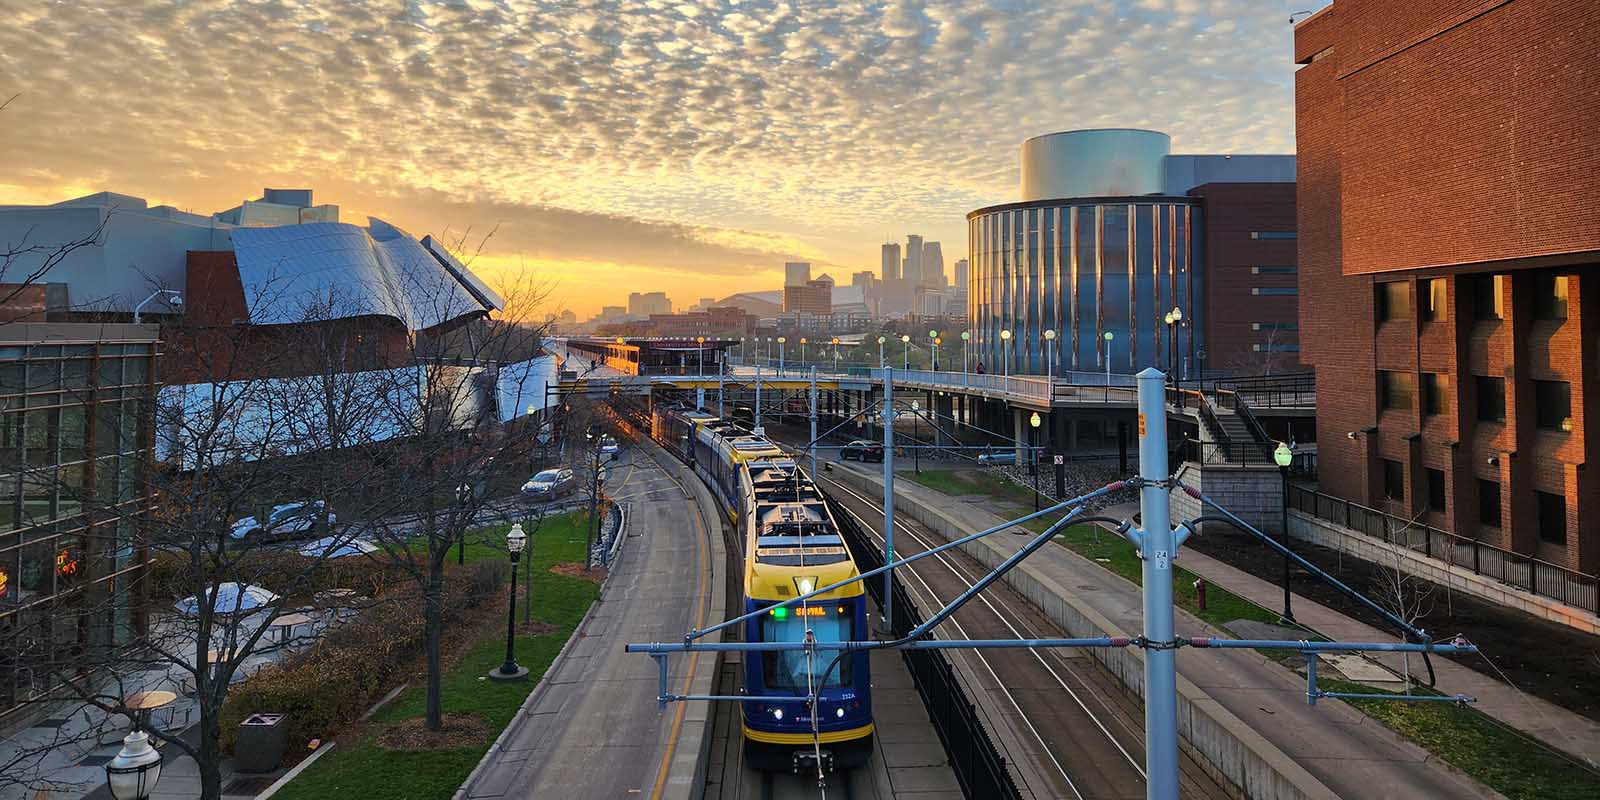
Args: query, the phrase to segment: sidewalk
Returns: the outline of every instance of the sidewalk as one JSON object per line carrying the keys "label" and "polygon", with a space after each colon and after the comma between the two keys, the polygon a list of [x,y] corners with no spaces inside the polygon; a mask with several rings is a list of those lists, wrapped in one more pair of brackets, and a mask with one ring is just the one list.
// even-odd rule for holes
{"label": "sidewalk", "polygon": [[[1313,707],[1306,704],[1304,679],[1252,651],[1187,649],[1178,657],[1179,675],[1201,688],[1211,699],[1261,735],[1340,797],[1500,797],[1496,794],[1355,709],[1343,703],[1323,703]],[[1090,608],[1126,634],[1136,634],[1143,628],[1141,591],[1131,583],[1064,547],[1045,547],[1018,568],[1038,571],[1062,586],[1076,589],[1064,601]],[[991,497],[955,498],[907,481],[898,481],[896,496],[911,515],[939,514],[958,522],[963,530],[977,531],[1006,521],[992,511]],[[1179,609],[1174,617],[1180,631],[1195,634],[1228,635]],[[1011,551],[1021,544],[1020,537],[996,534],[994,545]],[[881,487],[881,475],[845,467]],[[1373,787],[1386,787],[1375,796]]]}
{"label": "sidewalk", "polygon": [[[1476,709],[1542,741],[1592,764],[1600,764],[1600,724],[1445,658],[1432,658],[1439,692],[1474,696]],[[1283,588],[1237,569],[1195,550],[1180,550],[1174,562],[1212,583],[1268,609],[1281,610]],[[1394,631],[1378,630],[1297,594],[1292,596],[1293,611],[1297,622],[1333,640],[1374,642],[1399,641]],[[1399,675],[1405,670],[1402,653],[1365,654],[1368,659],[1376,660]],[[1127,516],[1137,509],[1130,504],[1107,510],[1111,516]],[[1495,657],[1494,642],[1474,642],[1485,649],[1490,658]],[[1414,658],[1411,664],[1414,674],[1421,670],[1420,659]],[[1452,635],[1457,631],[1435,631],[1435,639]]]}

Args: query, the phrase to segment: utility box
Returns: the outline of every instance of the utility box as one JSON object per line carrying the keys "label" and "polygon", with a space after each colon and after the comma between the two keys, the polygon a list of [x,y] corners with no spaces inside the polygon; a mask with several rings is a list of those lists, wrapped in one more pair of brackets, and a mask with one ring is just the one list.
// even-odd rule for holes
{"label": "utility box", "polygon": [[277,769],[285,754],[287,745],[286,713],[258,713],[251,715],[240,723],[234,758],[236,771],[248,773],[257,772],[269,772]]}

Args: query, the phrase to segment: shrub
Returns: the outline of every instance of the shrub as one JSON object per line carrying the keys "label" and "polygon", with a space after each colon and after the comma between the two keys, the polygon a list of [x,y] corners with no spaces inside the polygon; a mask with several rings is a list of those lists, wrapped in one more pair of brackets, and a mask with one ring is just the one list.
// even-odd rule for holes
{"label": "shrub", "polygon": [[[291,551],[258,550],[247,555],[229,570],[230,579],[261,586],[283,596],[308,596],[327,589],[346,588],[370,595],[381,594],[392,581],[405,579],[389,557],[364,557],[356,556],[326,560],[319,565],[312,559]],[[146,573],[150,596],[156,598],[182,598],[192,595],[190,566],[185,555],[166,552],[155,554]]]}
{"label": "shrub", "polygon": [[[290,754],[303,753],[309,740],[325,737],[351,723],[396,682],[411,658],[424,651],[425,641],[423,600],[410,581],[383,595],[352,618],[330,630],[307,650],[277,665],[266,668],[230,691],[221,715],[223,745],[230,753],[236,740],[238,723],[250,714],[264,712],[286,713]],[[451,567],[445,579],[445,610],[480,607],[505,587],[506,563],[480,562],[467,569]],[[490,564],[498,568],[498,579],[491,585],[489,578],[496,570]],[[467,626],[453,625],[446,629],[457,630]]]}

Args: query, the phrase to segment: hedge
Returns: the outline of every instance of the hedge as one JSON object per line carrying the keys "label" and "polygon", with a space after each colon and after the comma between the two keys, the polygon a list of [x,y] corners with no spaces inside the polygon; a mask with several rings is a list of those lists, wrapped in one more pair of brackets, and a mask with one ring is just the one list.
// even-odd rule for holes
{"label": "hedge", "polygon": [[[399,681],[400,674],[425,647],[423,601],[412,582],[386,592],[354,617],[330,629],[307,650],[263,670],[231,690],[221,713],[223,747],[231,753],[237,736],[238,724],[250,714],[264,712],[285,713],[290,757],[304,753],[311,739],[325,738],[358,719],[370,705]],[[447,568],[444,604],[447,621],[460,609],[478,609],[492,603],[504,589],[509,564],[498,560]],[[446,635],[472,626],[449,622]]]}

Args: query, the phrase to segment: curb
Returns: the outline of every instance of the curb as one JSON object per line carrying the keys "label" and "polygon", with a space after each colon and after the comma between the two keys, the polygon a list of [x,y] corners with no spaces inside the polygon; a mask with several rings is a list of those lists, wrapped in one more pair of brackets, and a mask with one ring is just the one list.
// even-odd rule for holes
{"label": "curb", "polygon": [[[1180,674],[1177,678],[1180,726],[1192,731],[1203,730],[1213,737],[1227,740],[1213,752],[1203,751],[1186,736],[1181,745],[1216,778],[1250,798],[1336,800],[1338,795],[1288,755]],[[1129,636],[1092,607],[1082,604],[1054,580],[1025,561],[1001,578],[1035,603],[1046,616],[1061,625],[1072,636]],[[1090,649],[1090,653],[1114,675],[1125,690],[1138,697],[1143,697],[1143,653]],[[897,488],[895,506],[948,539],[950,530],[966,531],[962,525]],[[882,497],[883,485],[852,469],[834,469],[835,479],[855,489]],[[988,553],[972,552],[974,547],[992,548],[985,538],[960,548],[989,568],[1005,557],[997,550]],[[1051,602],[1042,604],[1035,595],[1044,594]]]}
{"label": "curb", "polygon": [[329,751],[335,747],[336,741],[330,740],[320,747],[309,756],[296,765],[278,779],[260,794],[255,796],[255,800],[266,800],[274,795]]}
{"label": "curb", "polygon": [[[601,605],[614,570],[609,569],[595,599],[555,657],[546,668],[540,680],[518,708],[511,722],[505,726],[458,789],[451,796],[452,800],[465,800],[487,766],[500,752],[504,744],[530,717],[529,713],[535,703],[548,691],[549,683],[547,679],[565,659]],[[619,541],[624,538],[626,519],[624,515],[616,535]]]}

